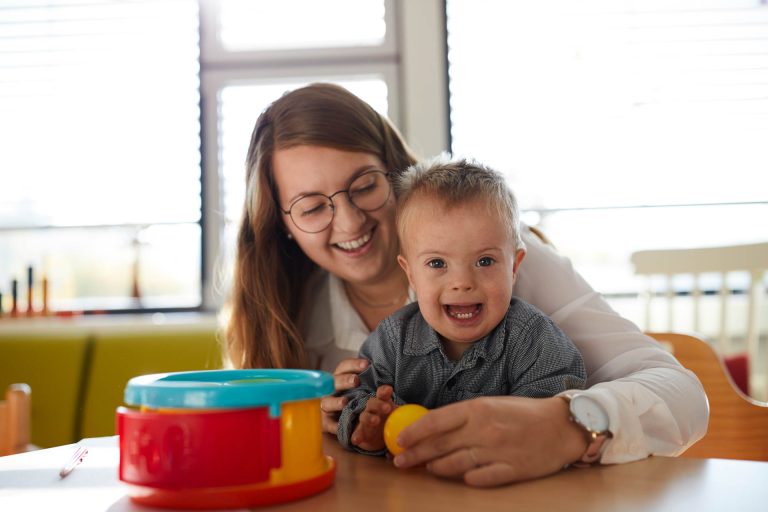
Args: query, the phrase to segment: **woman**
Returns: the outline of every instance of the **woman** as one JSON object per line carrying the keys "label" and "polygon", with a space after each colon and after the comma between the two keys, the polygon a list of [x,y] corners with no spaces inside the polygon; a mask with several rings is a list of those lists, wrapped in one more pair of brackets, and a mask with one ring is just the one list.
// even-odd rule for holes
{"label": "woman", "polygon": [[[388,182],[416,160],[395,128],[365,103],[338,85],[315,84],[287,93],[265,110],[256,122],[248,152],[246,200],[239,235],[226,342],[229,359],[234,367],[310,367],[333,371],[337,391],[353,388],[367,362],[354,357],[367,334],[385,317],[414,299],[397,264],[398,245],[394,223],[395,200]],[[403,432],[398,442],[407,449],[394,460],[402,468],[424,463],[435,475],[463,477],[469,485],[494,485],[552,474],[571,462],[599,459],[603,464],[637,460],[650,454],[677,455],[705,433],[709,411],[704,393],[696,377],[631,323],[618,315],[574,270],[570,263],[526,229],[522,237],[527,247],[526,264],[521,267],[513,294],[537,306],[561,327],[582,353],[588,374],[587,398],[606,415],[610,439],[599,444],[571,419],[572,407],[560,397],[533,400],[517,397],[485,397],[460,402],[432,411]],[[325,430],[335,433],[337,415],[344,405],[343,397],[327,397],[322,403]]]}

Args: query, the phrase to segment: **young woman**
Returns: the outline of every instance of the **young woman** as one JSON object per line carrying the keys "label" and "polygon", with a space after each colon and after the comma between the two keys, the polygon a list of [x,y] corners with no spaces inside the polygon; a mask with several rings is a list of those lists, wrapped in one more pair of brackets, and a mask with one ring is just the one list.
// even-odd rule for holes
{"label": "young woman", "polygon": [[[226,341],[227,354],[234,367],[291,367],[320,368],[334,373],[337,392],[352,388],[368,362],[356,358],[358,349],[372,329],[385,317],[414,299],[396,259],[399,251],[394,219],[395,200],[390,184],[391,177],[417,161],[394,127],[364,102],[338,85],[314,84],[283,95],[264,111],[254,127],[247,159],[246,198],[239,234]],[[494,485],[551,474],[572,462],[620,463],[640,459],[652,454],[677,455],[705,434],[708,418],[706,395],[696,377],[634,325],[617,314],[575,271],[568,261],[524,227],[527,257],[514,286],[514,295],[538,307],[558,324],[582,353],[588,374],[587,389],[577,401],[554,398],[486,397],[463,401],[430,412],[402,433],[399,443],[407,449],[394,460],[402,468],[424,463],[437,475],[461,477],[471,485]],[[327,397],[322,403],[325,430],[336,433],[338,412],[344,407],[344,397]],[[604,426],[586,424],[581,415],[601,417]]]}

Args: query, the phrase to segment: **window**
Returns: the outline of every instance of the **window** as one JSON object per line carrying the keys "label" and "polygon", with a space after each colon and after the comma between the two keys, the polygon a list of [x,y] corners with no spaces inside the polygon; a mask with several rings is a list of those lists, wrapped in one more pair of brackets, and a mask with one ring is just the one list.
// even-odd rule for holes
{"label": "window", "polygon": [[11,280],[17,280],[20,309],[26,311],[27,266],[33,267],[33,309],[41,309],[40,281],[47,278],[50,310],[107,310],[175,308],[193,308],[201,305],[201,233],[198,4],[184,0],[132,1],[5,0],[0,6],[0,138],[4,142],[0,157],[0,289],[4,293],[5,311],[10,309]]}
{"label": "window", "polygon": [[595,288],[612,295],[631,294],[638,290],[628,256],[635,250],[662,247],[712,246],[768,240],[768,153],[764,148],[768,135],[768,8],[763,2],[742,0],[610,2],[592,0],[529,2],[447,0],[447,14],[452,148],[455,153],[475,157],[506,173],[529,222],[538,223]]}
{"label": "window", "polygon": [[41,278],[47,278],[50,311],[93,311],[217,309],[226,293],[236,225],[243,200],[244,165],[250,133],[258,114],[283,92],[316,81],[332,81],[349,88],[397,123],[399,110],[394,0],[287,0],[278,2],[263,0],[1,0],[0,15],[0,134],[4,142],[0,158],[0,290],[4,312],[10,309],[11,281],[16,280],[20,311],[26,311],[27,267],[34,267],[34,309],[41,309]]}

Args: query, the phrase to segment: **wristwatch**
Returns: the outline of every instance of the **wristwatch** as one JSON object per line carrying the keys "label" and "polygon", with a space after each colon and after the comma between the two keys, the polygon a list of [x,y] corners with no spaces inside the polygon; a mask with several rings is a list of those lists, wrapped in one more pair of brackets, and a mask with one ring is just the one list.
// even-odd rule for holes
{"label": "wristwatch", "polygon": [[609,416],[601,404],[593,398],[586,394],[575,392],[558,395],[569,404],[570,419],[584,430],[587,438],[587,448],[582,457],[571,465],[579,467],[589,466],[599,460],[604,442],[613,435],[609,430]]}

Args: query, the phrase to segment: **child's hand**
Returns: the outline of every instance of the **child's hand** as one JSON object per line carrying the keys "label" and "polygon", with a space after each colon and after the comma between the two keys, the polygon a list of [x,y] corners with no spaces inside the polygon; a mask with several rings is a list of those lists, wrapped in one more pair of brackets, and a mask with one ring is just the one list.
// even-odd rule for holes
{"label": "child's hand", "polygon": [[364,410],[360,415],[358,424],[353,433],[351,439],[352,444],[366,451],[378,451],[385,448],[383,433],[384,424],[390,413],[394,410],[395,406],[394,402],[392,401],[393,389],[391,385],[382,385],[377,388],[376,396],[369,399]]}

